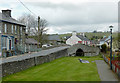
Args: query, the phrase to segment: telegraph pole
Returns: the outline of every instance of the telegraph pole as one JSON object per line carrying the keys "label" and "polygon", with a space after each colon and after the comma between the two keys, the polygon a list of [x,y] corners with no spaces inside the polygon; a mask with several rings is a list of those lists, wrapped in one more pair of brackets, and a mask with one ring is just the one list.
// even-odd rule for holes
{"label": "telegraph pole", "polygon": [[40,17],[38,15],[38,48],[39,46],[39,39],[40,27]]}

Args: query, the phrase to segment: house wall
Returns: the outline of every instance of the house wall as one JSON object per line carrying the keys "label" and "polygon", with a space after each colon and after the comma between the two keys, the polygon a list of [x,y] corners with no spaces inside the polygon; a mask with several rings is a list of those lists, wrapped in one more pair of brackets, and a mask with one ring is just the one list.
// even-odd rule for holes
{"label": "house wall", "polygon": [[[1,38],[2,26],[2,22],[0,22],[0,58],[2,54],[1,50],[2,52],[1,47]],[[1,15],[0,18],[2,18]]]}
{"label": "house wall", "polygon": [[[24,45],[25,39],[25,30],[23,26],[19,25],[6,22],[2,22],[2,34],[0,34],[6,36],[6,38],[10,37],[11,39],[11,44],[13,48],[14,49],[9,50],[5,49],[2,50],[2,56],[5,57],[6,57],[7,54],[6,53],[8,50],[10,54],[12,50],[13,51],[12,54],[13,55],[14,55],[16,51],[16,54],[18,50],[17,46],[18,48],[21,44]],[[7,31],[6,29],[7,32],[5,34],[5,23],[7,27]],[[8,41],[6,44],[6,47],[8,47],[9,43]],[[16,37],[18,42],[16,43],[15,44],[15,39]],[[12,25],[13,27],[13,34],[12,31]],[[5,43],[4,39],[2,42],[3,43]],[[22,29],[22,30],[19,29],[23,28]],[[16,26],[16,31],[15,29]],[[21,35],[21,33],[22,33],[22,34]],[[11,38],[11,36],[12,36],[12,37]],[[3,38],[3,37],[2,36],[2,38]],[[1,48],[2,48],[2,47],[1,46]],[[21,50],[20,49],[20,51],[21,51]],[[8,56],[9,56],[9,55],[8,54]]]}
{"label": "house wall", "polygon": [[0,34],[0,53],[1,51],[1,32]]}
{"label": "house wall", "polygon": [[[72,36],[68,39],[66,40],[66,44],[70,45],[74,45],[79,43],[87,45],[91,44],[90,43],[90,41],[82,40],[81,38],[77,37],[77,32],[73,31],[72,34]],[[80,34],[83,36],[84,36],[84,33]]]}
{"label": "house wall", "polygon": [[32,52],[37,51],[38,47],[37,49],[37,43],[36,45],[32,44],[25,44],[25,48],[24,46],[25,50],[25,52]]}
{"label": "house wall", "polygon": [[77,35],[72,35],[67,41],[66,39],[66,44],[71,45],[77,44],[79,40],[80,41],[83,41],[76,36]]}

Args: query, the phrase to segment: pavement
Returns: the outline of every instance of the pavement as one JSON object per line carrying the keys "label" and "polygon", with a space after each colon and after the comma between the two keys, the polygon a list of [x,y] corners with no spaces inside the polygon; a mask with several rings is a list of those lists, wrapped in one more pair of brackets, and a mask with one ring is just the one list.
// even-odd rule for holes
{"label": "pavement", "polygon": [[69,48],[69,46],[60,46],[62,47],[57,47],[45,50],[44,50],[34,53],[28,54],[30,53],[21,55],[18,56],[14,56],[5,58],[2,58],[2,61],[0,58],[0,64],[14,61],[19,61],[30,58],[40,56],[45,56],[55,52]]}
{"label": "pavement", "polygon": [[98,71],[101,81],[119,81],[118,78],[118,76],[111,70],[110,69],[109,65],[103,60],[97,60],[95,61],[98,69]]}

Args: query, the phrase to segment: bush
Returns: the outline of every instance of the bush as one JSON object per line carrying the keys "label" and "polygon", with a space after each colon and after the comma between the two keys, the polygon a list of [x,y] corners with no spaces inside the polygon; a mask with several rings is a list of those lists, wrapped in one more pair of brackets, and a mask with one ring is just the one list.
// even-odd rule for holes
{"label": "bush", "polygon": [[108,45],[104,44],[100,47],[102,48],[101,51],[102,52],[107,53],[107,46]]}

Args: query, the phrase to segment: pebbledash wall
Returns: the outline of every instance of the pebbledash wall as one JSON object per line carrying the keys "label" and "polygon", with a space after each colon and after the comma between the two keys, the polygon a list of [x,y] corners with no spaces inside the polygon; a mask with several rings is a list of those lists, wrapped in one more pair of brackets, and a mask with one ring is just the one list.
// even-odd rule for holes
{"label": "pebbledash wall", "polygon": [[67,52],[67,48],[60,50],[56,52],[41,56],[37,56],[29,58],[22,60],[17,61],[13,61],[2,63],[2,77],[9,75],[14,73],[19,72],[23,70],[27,69],[34,66],[48,62],[49,62],[56,59],[61,57],[68,56]]}

